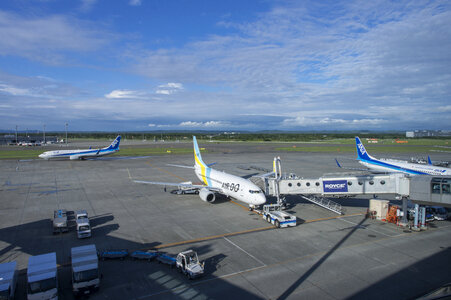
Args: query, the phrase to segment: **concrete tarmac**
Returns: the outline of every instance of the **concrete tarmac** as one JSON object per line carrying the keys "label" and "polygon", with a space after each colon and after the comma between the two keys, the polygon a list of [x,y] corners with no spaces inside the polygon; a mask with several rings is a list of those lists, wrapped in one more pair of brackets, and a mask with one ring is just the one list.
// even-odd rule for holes
{"label": "concrete tarmac", "polygon": [[[428,231],[414,232],[375,220],[365,219],[365,213],[369,204],[368,198],[334,199],[346,208],[346,215],[340,216],[293,196],[287,198],[290,205],[289,211],[297,215],[298,227],[276,229],[253,212],[248,211],[244,204],[221,197],[213,204],[204,202],[196,195],[175,195],[164,191],[164,187],[133,183],[131,179],[169,182],[198,181],[192,170],[167,166],[169,164],[193,165],[193,155],[166,155],[141,158],[103,158],[95,160],[77,161],[62,160],[0,161],[0,262],[18,261],[20,273],[16,299],[26,299],[26,270],[29,256],[52,252],[57,252],[60,299],[71,299],[70,251],[71,247],[95,243],[98,249],[158,250],[173,254],[189,249],[197,250],[201,261],[205,261],[205,277],[190,281],[175,270],[155,262],[125,260],[121,261],[109,260],[100,262],[102,278],[100,291],[92,295],[91,299],[256,299],[378,299],[385,298],[408,299],[418,296],[451,281],[451,225],[448,221],[430,223]],[[209,151],[203,155],[205,163],[218,162],[214,168],[239,175],[248,175],[256,172],[242,168],[250,165],[271,169],[274,155],[281,156],[283,172],[295,172],[302,177],[315,178],[325,173],[343,171],[336,167],[333,153],[275,153],[271,144],[206,144],[200,145]],[[73,225],[69,233],[53,235],[51,221],[54,209],[87,209],[93,226],[92,238],[78,240]]]}

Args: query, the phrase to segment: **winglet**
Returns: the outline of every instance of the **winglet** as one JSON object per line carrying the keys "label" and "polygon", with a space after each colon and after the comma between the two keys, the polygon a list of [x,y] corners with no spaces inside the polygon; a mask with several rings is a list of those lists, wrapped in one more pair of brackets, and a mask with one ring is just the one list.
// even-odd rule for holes
{"label": "winglet", "polygon": [[355,138],[356,142],[356,146],[358,157],[358,159],[363,160],[370,160],[372,159],[370,155],[367,152],[363,144],[359,138],[359,137],[356,136]]}
{"label": "winglet", "polygon": [[428,164],[431,165],[432,165],[432,162],[429,155],[428,156]]}
{"label": "winglet", "polygon": [[335,159],[336,163],[339,168],[342,168],[337,159]]}

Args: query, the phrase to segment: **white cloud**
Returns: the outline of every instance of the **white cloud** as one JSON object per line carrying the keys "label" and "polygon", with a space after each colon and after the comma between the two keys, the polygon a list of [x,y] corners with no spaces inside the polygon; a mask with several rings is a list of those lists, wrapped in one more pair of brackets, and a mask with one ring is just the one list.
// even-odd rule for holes
{"label": "white cloud", "polygon": [[0,92],[2,92],[10,94],[16,96],[30,96],[31,94],[31,92],[27,89],[19,88],[12,86],[4,84],[0,84]]}
{"label": "white cloud", "polygon": [[0,10],[0,51],[0,55],[7,55],[20,56],[34,60],[43,61],[47,63],[56,64],[66,63],[71,56],[64,58],[63,51],[79,52],[94,51],[114,40],[114,36],[110,33],[100,30],[92,29],[93,23],[76,19],[72,17],[60,15],[55,15],[40,17],[20,15]]}
{"label": "white cloud", "polygon": [[312,117],[306,117],[301,116],[294,118],[289,118],[282,121],[282,127],[315,127],[324,128],[324,126],[339,126],[339,128],[345,128],[348,126],[376,126],[381,125],[388,122],[386,120],[380,119],[350,119],[332,118],[326,117],[322,118]]}
{"label": "white cloud", "polygon": [[134,6],[140,6],[142,4],[142,0],[130,0],[129,3],[129,5]]}
{"label": "white cloud", "polygon": [[96,4],[97,0],[81,0],[82,4],[81,8],[80,8],[82,12],[87,12],[91,11],[94,5]]}
{"label": "white cloud", "polygon": [[169,95],[170,95],[184,89],[182,84],[180,83],[166,83],[168,84],[158,86],[158,89],[156,90],[156,94]]}
{"label": "white cloud", "polygon": [[215,121],[199,122],[190,121],[180,122],[179,126],[186,127],[219,127],[230,126],[230,123],[228,122]]}
{"label": "white cloud", "polygon": [[108,94],[105,94],[105,97],[109,99],[140,99],[142,98],[144,94],[142,92],[130,90],[114,90]]}
{"label": "white cloud", "polygon": [[447,106],[442,106],[438,107],[438,110],[442,112],[451,112],[451,105],[445,105]]}

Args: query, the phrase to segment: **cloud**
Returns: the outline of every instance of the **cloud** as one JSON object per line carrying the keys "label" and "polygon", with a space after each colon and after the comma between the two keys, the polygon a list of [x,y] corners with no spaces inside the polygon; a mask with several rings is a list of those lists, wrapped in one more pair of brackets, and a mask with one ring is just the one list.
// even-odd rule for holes
{"label": "cloud", "polygon": [[129,3],[129,5],[134,6],[140,6],[142,4],[142,0],[130,0]]}
{"label": "cloud", "polygon": [[358,126],[365,126],[365,128],[373,126],[378,126],[382,125],[388,121],[381,119],[346,119],[323,117],[325,118],[306,117],[300,116],[295,118],[291,118],[283,120],[281,125],[284,127],[315,127],[321,128],[333,126],[338,126],[338,128],[342,128]]}
{"label": "cloud", "polygon": [[188,121],[184,121],[179,124],[179,126],[184,127],[223,127],[230,126],[230,122],[214,121],[200,122]]}
{"label": "cloud", "polygon": [[108,94],[105,94],[105,97],[109,99],[139,99],[143,98],[143,93],[138,91],[128,90],[114,90]]}
{"label": "cloud", "polygon": [[[439,111],[425,113],[425,104],[434,107],[446,106],[449,101],[451,74],[451,36],[451,11],[450,5],[443,1],[421,2],[400,1],[394,2],[380,0],[364,6],[349,1],[325,4],[313,1],[301,2],[278,2],[269,11],[261,13],[251,22],[222,21],[218,23],[224,33],[208,36],[188,43],[178,48],[164,48],[141,51],[134,58],[137,62],[131,70],[153,79],[192,83],[204,90],[203,96],[209,99],[210,108],[234,101],[242,113],[262,115],[270,111],[286,116],[286,122],[279,124],[304,127],[320,125],[326,128],[391,128],[399,129],[410,126],[415,118],[421,127],[435,117],[441,122],[432,126],[448,126],[449,122],[441,116]],[[318,116],[314,118],[297,119],[292,113],[306,109]],[[210,109],[211,117],[224,119],[223,110],[232,113],[229,109]],[[158,93],[168,95],[173,92],[159,88]],[[349,115],[337,118],[336,111]],[[359,111],[359,116],[348,116],[355,111]],[[398,123],[392,123],[395,117]]]}
{"label": "cloud", "polygon": [[169,95],[170,95],[177,92],[181,90],[183,90],[183,85],[180,83],[166,83],[168,84],[158,86],[158,89],[156,90],[156,94]]}
{"label": "cloud", "polygon": [[16,96],[30,96],[31,94],[31,92],[27,89],[18,88],[16,87],[4,84],[0,84],[0,92],[6,93],[9,94]]}
{"label": "cloud", "polygon": [[80,8],[80,10],[84,12],[88,12],[92,10],[93,6],[96,4],[97,0],[81,0],[82,4]]}
{"label": "cloud", "polygon": [[94,51],[110,43],[114,40],[114,36],[106,31],[93,29],[94,24],[87,21],[82,21],[72,17],[60,15],[54,15],[41,17],[20,15],[0,10],[0,45],[0,55],[22,56],[32,60],[42,61],[52,64],[60,64],[68,61],[64,54],[65,51],[76,52],[87,52]]}

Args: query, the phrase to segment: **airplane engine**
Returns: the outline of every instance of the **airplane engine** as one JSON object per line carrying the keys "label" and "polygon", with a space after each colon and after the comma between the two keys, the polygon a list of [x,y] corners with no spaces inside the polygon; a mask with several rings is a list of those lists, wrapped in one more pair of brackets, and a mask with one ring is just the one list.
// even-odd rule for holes
{"label": "airplane engine", "polygon": [[209,190],[205,188],[203,188],[199,191],[199,195],[202,200],[207,202],[212,203],[215,201],[215,194]]}
{"label": "airplane engine", "polygon": [[70,160],[78,160],[81,158],[79,156],[75,155],[71,155],[70,158]]}

